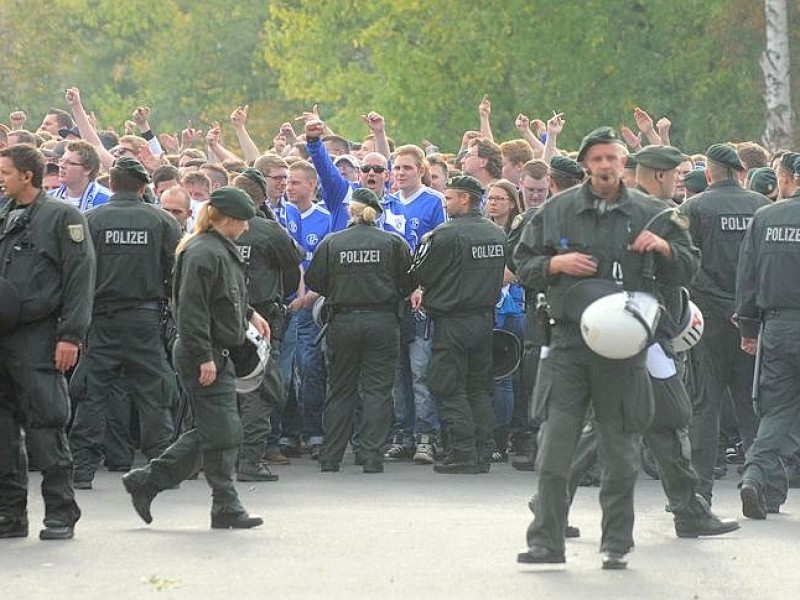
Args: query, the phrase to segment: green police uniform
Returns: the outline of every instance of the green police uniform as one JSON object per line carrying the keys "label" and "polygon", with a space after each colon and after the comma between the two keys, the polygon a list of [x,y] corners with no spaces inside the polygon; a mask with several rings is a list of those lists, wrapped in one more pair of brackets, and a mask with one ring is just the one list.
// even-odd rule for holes
{"label": "green police uniform", "polygon": [[[628,360],[608,360],[590,351],[583,340],[578,323],[569,320],[565,313],[566,292],[579,279],[565,274],[548,274],[550,259],[556,255],[579,251],[595,258],[597,266],[595,277],[621,282],[626,290],[647,290],[651,287],[643,277],[646,256],[628,250],[628,246],[652,217],[664,210],[664,205],[635,190],[628,190],[621,184],[617,201],[608,204],[593,194],[590,181],[552,197],[535,215],[524,231],[515,253],[518,277],[523,284],[535,288],[546,288],[555,321],[549,355],[541,360],[536,390],[538,414],[544,421],[540,435],[539,464],[539,506],[528,545],[545,548],[552,557],[563,561],[566,506],[566,485],[571,461],[588,407],[592,406],[603,459],[603,474],[600,498],[603,515],[602,552],[625,555],[633,546],[633,489],[637,471],[638,436],[650,423],[654,409],[644,352]],[[699,257],[679,219],[658,219],[651,228],[671,245],[671,257],[654,256],[655,282],[675,287],[689,284],[696,271]]]}
{"label": "green police uniform", "polygon": [[324,442],[319,456],[321,470],[338,470],[346,446],[351,436],[355,411],[361,399],[363,407],[360,423],[360,442],[365,472],[382,472],[382,448],[389,433],[392,413],[392,391],[399,348],[399,318],[400,302],[413,290],[408,272],[411,259],[407,243],[399,236],[369,224],[359,223],[326,237],[318,247],[305,276],[307,286],[325,297],[330,317],[327,334],[327,354],[330,384],[323,412]]}
{"label": "green police uniform", "polygon": [[80,516],[72,486],[72,459],[65,433],[70,411],[65,378],[54,367],[54,350],[57,342],[82,343],[90,322],[95,272],[95,258],[84,217],[73,207],[40,192],[32,203],[23,207],[10,200],[0,209],[0,274],[14,285],[22,302],[21,322],[13,332],[0,336],[0,440],[4,441],[0,455],[0,538],[13,531],[27,535],[27,462],[26,445],[43,476],[42,487],[46,527],[72,527]]}
{"label": "green police uniform", "polygon": [[[172,410],[176,395],[174,376],[160,334],[161,310],[168,297],[175,250],[182,233],[177,221],[167,212],[141,201],[135,192],[118,192],[105,204],[87,212],[86,217],[97,257],[97,274],[92,323],[89,330],[86,360],[87,395],[77,406],[69,441],[76,463],[75,475],[76,487],[89,487],[102,457],[107,421],[112,429],[115,422],[127,425],[131,401],[139,412],[141,450],[147,459],[155,458],[170,444],[173,434]],[[114,384],[124,375],[128,401],[117,407],[110,402],[120,395],[112,391]],[[130,466],[132,456],[117,466]]]}
{"label": "green police uniform", "polygon": [[489,472],[486,453],[493,429],[493,415],[490,396],[492,385],[491,378],[493,313],[503,283],[507,240],[504,231],[481,216],[476,207],[465,215],[460,215],[439,226],[422,239],[411,272],[424,291],[423,306],[434,322],[432,353],[428,376],[431,391],[436,398],[438,411],[446,430],[449,443],[449,456],[445,464],[433,467],[437,472],[450,473]]}
{"label": "green police uniform", "polygon": [[259,465],[270,430],[270,414],[281,401],[283,385],[280,369],[280,343],[282,339],[284,324],[284,313],[282,301],[285,296],[283,282],[288,273],[299,271],[299,266],[305,254],[277,222],[257,216],[248,221],[249,229],[237,239],[235,243],[246,265],[248,295],[250,303],[270,324],[271,338],[270,358],[265,369],[263,384],[255,392],[238,394],[238,401],[243,433],[242,448],[240,454],[239,479],[272,480],[276,478],[264,467]]}
{"label": "green police uniform", "polygon": [[768,512],[776,512],[786,498],[788,484],[785,471],[780,459],[781,449],[800,424],[800,288],[796,278],[786,276],[800,270],[800,193],[757,211],[743,241],[736,282],[736,304],[742,338],[757,338],[761,327],[761,353],[757,403],[760,421],[756,437],[747,453],[741,493],[744,516],[763,519]]}
{"label": "green police uniform", "polygon": [[[123,484],[132,497],[134,508],[146,523],[151,521],[150,504],[158,492],[178,484],[202,467],[207,482],[212,490],[211,528],[246,528],[261,525],[261,518],[248,516],[241,504],[233,482],[241,436],[241,423],[238,413],[235,386],[235,371],[229,350],[244,344],[248,318],[252,318],[253,310],[248,304],[243,260],[233,241],[212,228],[193,237],[177,258],[173,282],[173,305],[178,333],[173,352],[173,362],[192,409],[195,427],[183,434],[160,456],[141,469],[134,470],[123,477]],[[212,193],[209,204],[225,216],[244,221],[251,219],[256,212],[248,196],[237,188],[223,187]],[[201,365],[212,360],[216,366],[216,378],[208,385],[202,385],[199,380]]]}
{"label": "green police uniform", "polygon": [[[738,332],[731,319],[734,313],[736,268],[742,239],[754,212],[770,202],[763,195],[743,189],[735,180],[725,180],[712,183],[707,190],[687,200],[679,209],[690,219],[689,230],[695,244],[702,252],[701,270],[690,288],[693,300],[703,313],[705,322],[704,336],[689,353],[690,391],[694,405],[691,430],[692,462],[701,479],[700,492],[710,503],[714,478],[713,470],[716,463],[721,403],[728,390],[733,398],[743,444],[746,450],[752,441],[757,425],[750,398],[754,359],[741,351]],[[740,164],[732,148],[718,144],[709,148],[709,160],[737,171]]]}

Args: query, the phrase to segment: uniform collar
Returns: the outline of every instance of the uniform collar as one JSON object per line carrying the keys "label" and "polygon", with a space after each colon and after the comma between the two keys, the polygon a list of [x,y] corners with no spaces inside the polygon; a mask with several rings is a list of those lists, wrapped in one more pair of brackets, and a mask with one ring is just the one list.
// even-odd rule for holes
{"label": "uniform collar", "polygon": [[[578,189],[580,195],[583,200],[583,204],[578,211],[579,214],[585,211],[598,211],[596,204],[604,200],[593,192],[590,180],[587,179]],[[629,191],[622,181],[619,182],[619,193],[615,201],[608,204],[608,208],[606,212],[618,211],[627,215],[631,215],[631,205],[630,200],[631,196]]]}

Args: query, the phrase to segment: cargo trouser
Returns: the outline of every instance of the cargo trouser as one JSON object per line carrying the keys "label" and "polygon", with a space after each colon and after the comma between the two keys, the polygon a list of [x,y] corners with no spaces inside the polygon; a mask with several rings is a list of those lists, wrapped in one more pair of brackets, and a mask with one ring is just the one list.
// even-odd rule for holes
{"label": "cargo trouser", "polygon": [[156,457],[170,444],[174,430],[173,409],[177,396],[172,369],[169,364],[160,334],[160,312],[156,309],[124,309],[110,314],[94,316],[89,332],[86,362],[87,395],[76,407],[76,413],[69,439],[76,466],[76,479],[91,480],[102,458],[108,418],[120,415],[130,415],[130,407],[112,405],[111,401],[120,399],[119,394],[112,394],[112,387],[124,373],[126,393],[137,408],[141,425],[141,451],[149,459]]}
{"label": "cargo trouser", "polygon": [[202,468],[207,482],[212,490],[212,515],[244,512],[233,482],[241,436],[241,425],[238,413],[235,386],[235,374],[232,360],[227,355],[227,351],[215,350],[213,358],[217,369],[217,379],[207,387],[199,384],[199,365],[184,354],[182,342],[178,338],[173,353],[175,366],[190,403],[194,417],[194,428],[183,434],[158,457],[154,459],[143,469],[147,474],[144,485],[154,493],[173,487],[188,478]]}
{"label": "cargo trouser", "polygon": [[633,546],[633,493],[638,464],[639,435],[650,425],[654,410],[650,378],[645,368],[643,354],[628,360],[611,361],[601,358],[585,347],[552,349],[547,357],[541,360],[535,391],[537,416],[543,420],[539,438],[538,468],[539,472],[538,505],[529,544],[542,546],[553,552],[564,553],[567,501],[567,481],[576,447],[589,406],[593,408],[602,462],[600,501],[602,512],[602,528],[601,551],[628,552]]}
{"label": "cargo trouser", "polygon": [[324,440],[320,454],[319,462],[334,465],[339,464],[352,433],[356,408],[361,398],[363,409],[360,421],[361,429],[359,437],[362,456],[368,462],[382,462],[382,449],[391,427],[392,411],[392,395],[399,343],[398,317],[391,311],[357,311],[339,312],[332,315],[327,333],[326,349],[329,368],[329,387],[323,413]]}
{"label": "cargo trouser", "polygon": [[69,419],[70,409],[66,380],[54,367],[57,323],[55,317],[20,326],[11,334],[0,337],[0,515],[19,521],[26,515],[28,478],[26,445],[42,474],[42,493],[45,511],[44,525],[52,527],[71,526],[80,518],[81,513],[75,501],[72,483],[72,459],[64,429]]}

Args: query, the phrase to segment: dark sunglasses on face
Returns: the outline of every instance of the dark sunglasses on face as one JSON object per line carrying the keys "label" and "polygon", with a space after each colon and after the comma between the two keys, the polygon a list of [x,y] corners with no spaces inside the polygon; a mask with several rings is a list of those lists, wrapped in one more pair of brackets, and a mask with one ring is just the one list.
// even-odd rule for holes
{"label": "dark sunglasses on face", "polygon": [[366,174],[372,171],[378,174],[384,173],[386,171],[386,167],[377,165],[365,165],[361,167],[361,172]]}

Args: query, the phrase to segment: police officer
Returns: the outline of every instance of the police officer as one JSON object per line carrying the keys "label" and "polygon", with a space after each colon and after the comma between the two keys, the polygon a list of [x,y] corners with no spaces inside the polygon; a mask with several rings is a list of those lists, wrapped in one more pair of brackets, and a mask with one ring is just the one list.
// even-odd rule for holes
{"label": "police officer", "polygon": [[[700,479],[692,466],[689,438],[689,426],[692,414],[691,403],[682,380],[683,361],[673,350],[671,340],[676,337],[688,298],[680,288],[661,285],[659,291],[666,313],[661,317],[656,335],[656,343],[649,350],[647,363],[655,401],[653,421],[643,435],[658,469],[658,474],[674,518],[676,532],[679,537],[693,537],[723,534],[739,528],[737,521],[720,519],[711,512],[705,499],[696,493]],[[673,198],[677,169],[684,159],[684,155],[675,146],[647,146],[636,155],[636,175],[637,189],[663,202],[666,207],[676,208]],[[597,445],[596,428],[583,432],[570,472],[568,487],[571,501],[579,484],[593,463],[584,459]],[[670,219],[679,227],[687,226],[686,218],[676,213],[664,212],[661,218]]]}
{"label": "police officer", "polygon": [[[253,392],[237,394],[243,435],[237,474],[237,481],[275,481],[279,478],[260,462],[265,449],[270,429],[270,414],[281,401],[283,385],[280,369],[280,343],[284,329],[285,309],[283,302],[285,292],[284,281],[288,280],[289,289],[295,290],[300,277],[299,265],[305,254],[275,219],[268,219],[257,213],[248,223],[248,230],[234,241],[245,263],[249,302],[259,314],[265,317],[270,325],[271,339],[270,359],[267,363],[262,384]],[[255,183],[259,190],[267,190],[263,175],[256,169],[250,168],[234,179],[233,185],[247,191],[253,187],[248,183]],[[256,207],[259,201],[250,196]]]}
{"label": "police officer", "polygon": [[493,312],[500,293],[506,262],[506,237],[502,229],[481,216],[479,208],[484,189],[476,179],[470,176],[458,176],[447,181],[445,194],[447,214],[452,220],[439,226],[423,238],[416,252],[412,273],[421,290],[412,294],[412,308],[417,309],[421,301],[434,323],[432,357],[428,372],[429,385],[438,402],[438,410],[448,436],[449,454],[445,460],[434,466],[434,472],[446,474],[486,473],[489,469],[487,453],[493,427],[493,414],[491,400],[492,379],[491,375]]}
{"label": "police officer", "polygon": [[703,337],[689,353],[689,380],[694,404],[691,430],[692,462],[701,480],[699,492],[711,503],[722,400],[728,391],[733,399],[744,450],[750,447],[757,425],[751,402],[751,389],[754,361],[740,349],[739,333],[733,321],[735,298],[735,280],[740,245],[753,214],[757,209],[770,203],[763,195],[745,189],[738,183],[744,168],[735,150],[727,144],[714,144],[707,149],[708,164],[706,174],[710,184],[707,190],[692,197],[679,208],[689,219],[689,231],[694,243],[702,252],[700,271],[690,288],[692,298],[704,315],[705,327]]}
{"label": "police officer", "polygon": [[362,403],[360,442],[364,473],[383,473],[382,447],[390,431],[392,412],[392,391],[399,348],[399,318],[400,304],[414,288],[408,273],[411,261],[410,250],[402,236],[379,229],[376,222],[383,209],[376,193],[366,188],[357,188],[353,193],[349,209],[351,222],[347,229],[327,236],[318,247],[304,278],[308,287],[324,296],[330,316],[327,335],[330,387],[323,413],[325,438],[319,457],[320,471],[338,472],[344,451],[352,432],[355,411],[361,397]]}
{"label": "police officer", "polygon": [[736,282],[736,305],[741,336],[741,348],[750,355],[755,355],[758,343],[761,347],[757,405],[761,416],[756,438],[747,453],[741,485],[742,510],[745,517],[764,520],[769,512],[776,513],[786,498],[788,483],[780,455],[791,434],[800,426],[800,389],[797,384],[800,371],[800,292],[796,278],[786,276],[800,268],[800,189],[797,177],[800,172],[800,154],[788,153],[782,157],[777,171],[779,191],[782,200],[759,210],[755,213],[743,241]]}
{"label": "police officer", "polygon": [[97,272],[93,316],[89,332],[86,360],[87,395],[78,403],[70,437],[70,444],[75,460],[75,485],[77,489],[91,489],[93,478],[102,457],[107,420],[126,423],[131,409],[126,401],[121,407],[113,405],[110,390],[124,372],[126,389],[138,412],[141,450],[148,460],[160,455],[170,443],[173,433],[172,409],[175,401],[174,378],[159,331],[162,307],[167,300],[176,247],[181,236],[180,226],[169,213],[141,201],[141,197],[150,179],[146,170],[138,160],[120,157],[110,171],[110,183],[113,194],[108,203],[87,212],[86,216],[97,257]]}
{"label": "police officer", "polygon": [[[536,384],[537,412],[544,420],[540,434],[538,508],[529,539],[529,549],[517,556],[522,563],[564,563],[564,539],[566,523],[566,484],[571,460],[588,407],[592,406],[603,458],[603,474],[600,495],[603,518],[602,540],[603,568],[626,568],[626,555],[633,546],[633,489],[637,472],[639,437],[652,420],[653,403],[643,351],[627,359],[607,359],[589,349],[581,334],[580,324],[567,315],[567,290],[578,281],[592,277],[622,285],[625,290],[649,290],[654,282],[676,286],[689,284],[698,267],[698,256],[685,229],[666,219],[659,219],[656,232],[644,229],[650,219],[663,210],[663,205],[638,191],[627,189],[621,181],[623,150],[615,131],[605,126],[585,136],[577,158],[590,175],[586,183],[557,195],[545,204],[524,230],[514,256],[520,281],[531,288],[546,288],[555,323],[552,328],[549,355],[541,360]],[[645,277],[646,257],[652,257],[652,280]]]}
{"label": "police officer", "polygon": [[233,481],[241,435],[241,425],[237,410],[234,366],[230,357],[230,350],[243,344],[248,318],[262,336],[269,336],[268,323],[247,304],[247,293],[242,259],[233,241],[248,229],[248,222],[255,214],[255,208],[246,193],[236,188],[224,186],[214,191],[199,211],[193,235],[183,239],[178,247],[173,290],[173,304],[179,334],[173,352],[176,371],[189,398],[196,426],[184,434],[160,456],[143,468],[134,470],[123,476],[123,483],[139,516],[148,524],[152,521],[150,506],[154,497],[161,491],[176,485],[193,474],[202,466],[206,480],[212,489],[211,528],[250,528],[262,524],[262,518],[248,515],[239,500]]}
{"label": "police officer", "polygon": [[27,145],[14,145],[0,150],[0,183],[8,200],[0,210],[0,274],[14,287],[22,305],[19,324],[13,331],[0,333],[0,438],[4,446],[0,454],[0,537],[24,537],[28,535],[27,498],[27,463],[26,444],[42,474],[42,491],[45,513],[40,539],[67,539],[73,537],[75,524],[81,513],[75,501],[72,483],[72,459],[64,429],[69,419],[70,407],[63,373],[75,365],[90,321],[95,272],[95,259],[84,217],[72,206],[47,196],[42,189],[44,160],[39,150]]}

